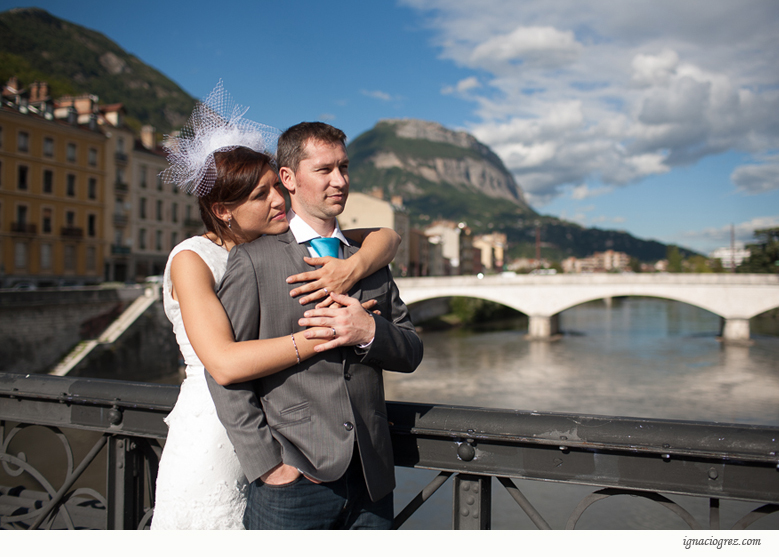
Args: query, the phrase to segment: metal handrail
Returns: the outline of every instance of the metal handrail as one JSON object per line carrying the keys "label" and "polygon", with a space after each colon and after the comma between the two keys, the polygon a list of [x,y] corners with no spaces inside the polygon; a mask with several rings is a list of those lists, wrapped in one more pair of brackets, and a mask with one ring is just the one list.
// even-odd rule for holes
{"label": "metal handrail", "polygon": [[[455,513],[454,528],[490,528],[490,478],[495,476],[538,528],[549,528],[548,523],[523,495],[510,478],[541,480],[592,486],[598,489],[576,507],[579,514],[597,499],[623,493],[639,494],[665,505],[676,505],[661,494],[689,495],[709,498],[712,506],[721,499],[749,501],[762,505],[742,520],[745,525],[759,516],[779,510],[779,427],[519,411],[429,404],[388,402],[388,409],[396,466],[437,470],[442,473],[395,518],[397,528],[453,475]],[[178,396],[178,386],[96,379],[0,373],[0,435],[7,423],[96,431],[108,436],[108,485],[106,499],[107,528],[136,528],[150,520],[159,444],[168,433],[163,418],[170,412]],[[51,527],[60,501],[68,500],[67,485],[42,503],[52,515],[23,514]],[[9,438],[18,433],[18,425],[7,437],[0,436],[2,466],[31,467],[6,451]],[[695,527],[683,509],[674,507],[674,511]],[[0,512],[0,524],[18,524]],[[579,515],[572,516],[568,526],[574,528]],[[73,484],[72,474],[65,480]]]}

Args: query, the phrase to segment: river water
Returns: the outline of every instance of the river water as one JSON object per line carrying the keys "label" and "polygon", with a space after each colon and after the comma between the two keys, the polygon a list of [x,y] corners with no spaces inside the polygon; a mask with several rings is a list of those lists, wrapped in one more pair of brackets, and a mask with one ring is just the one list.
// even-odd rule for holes
{"label": "river water", "polygon": [[[422,364],[413,375],[385,373],[387,398],[391,400],[572,413],[742,423],[779,426],[779,336],[775,319],[752,320],[754,343],[750,346],[724,346],[716,338],[720,330],[720,317],[692,306],[656,298],[615,298],[609,307],[601,300],[563,311],[560,318],[561,340],[550,342],[525,340],[526,322],[512,329],[480,333],[456,331],[422,333],[426,352]],[[682,520],[656,503],[633,497],[617,496],[595,504],[581,518],[576,528],[617,529],[666,529],[687,528]],[[569,515],[592,488],[527,480],[515,483],[553,528],[564,528]],[[404,527],[433,530],[451,528],[451,482],[446,483]],[[534,529],[531,522],[497,482],[493,481],[493,529]],[[436,475],[430,471],[399,469],[396,504],[400,509]],[[722,502],[722,528],[729,528],[755,505],[732,502]],[[708,500],[672,496],[704,525],[708,524]],[[766,529],[779,528],[779,518],[775,515],[760,520],[752,527]]]}

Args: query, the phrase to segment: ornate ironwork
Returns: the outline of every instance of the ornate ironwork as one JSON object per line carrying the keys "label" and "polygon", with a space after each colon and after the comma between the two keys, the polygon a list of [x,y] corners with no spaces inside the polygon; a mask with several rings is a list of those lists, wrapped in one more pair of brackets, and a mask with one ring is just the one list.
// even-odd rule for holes
{"label": "ornate ironwork", "polygon": [[[440,473],[396,516],[395,527],[399,528],[453,476],[452,525],[459,529],[486,529],[491,527],[492,476],[496,478],[538,529],[550,529],[550,524],[515,484],[513,478],[592,486],[595,490],[583,498],[567,520],[566,528],[575,528],[582,515],[601,500],[626,494],[653,501],[679,516],[691,528],[720,528],[719,507],[722,500],[752,501],[757,505],[733,525],[735,529],[745,528],[761,518],[779,510],[779,427],[527,412],[424,404],[388,403],[397,466],[436,470]],[[4,528],[93,528],[124,529],[147,528],[153,516],[154,486],[161,446],[167,432],[163,419],[175,403],[179,387],[117,381],[0,373],[0,461],[8,482],[20,482],[18,486],[0,486],[0,526]],[[39,446],[40,440],[25,442],[23,437],[37,430],[47,431],[64,450],[64,479],[56,482],[24,451]],[[690,495],[709,499],[709,523],[702,526],[694,516],[667,495]],[[98,455],[105,455],[105,495],[90,487],[75,487],[79,479],[96,472]],[[92,432],[91,446],[79,464],[66,431]]]}

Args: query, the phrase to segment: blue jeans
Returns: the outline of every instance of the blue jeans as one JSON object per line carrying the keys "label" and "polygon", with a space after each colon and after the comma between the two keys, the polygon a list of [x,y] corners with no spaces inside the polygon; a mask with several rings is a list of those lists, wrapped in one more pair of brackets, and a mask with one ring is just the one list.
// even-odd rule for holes
{"label": "blue jeans", "polygon": [[377,502],[372,502],[368,494],[356,446],[355,455],[347,471],[342,478],[333,482],[317,484],[302,476],[290,483],[279,486],[269,485],[258,480],[249,485],[247,505],[243,521],[247,530],[359,529],[386,530],[392,527],[394,513],[393,494],[389,494]]}

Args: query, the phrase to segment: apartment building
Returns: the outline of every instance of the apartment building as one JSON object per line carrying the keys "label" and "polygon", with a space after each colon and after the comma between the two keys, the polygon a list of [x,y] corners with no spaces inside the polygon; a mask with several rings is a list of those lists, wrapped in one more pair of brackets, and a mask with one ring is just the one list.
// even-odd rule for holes
{"label": "apartment building", "polygon": [[28,90],[22,90],[13,78],[3,88],[2,127],[0,134],[0,231],[3,240],[0,273],[0,286],[10,286],[21,283],[49,286],[65,284],[90,284],[105,281],[133,282],[162,273],[171,248],[188,236],[202,232],[196,198],[162,182],[158,176],[167,165],[165,154],[156,143],[153,129],[145,125],[139,135],[127,125],[122,103],[100,105],[95,95],[66,96],[53,100],[49,98],[46,84],[32,84]]}
{"label": "apartment building", "polygon": [[402,240],[395,258],[392,264],[393,272],[400,276],[405,276],[409,273],[410,259],[410,225],[408,217],[402,206],[402,201],[399,197],[393,198],[392,202],[385,201],[377,194],[369,195],[352,191],[349,196],[345,209],[338,218],[339,225],[342,229],[384,227],[393,229],[400,235]]}
{"label": "apartment building", "polygon": [[92,124],[80,124],[73,118],[58,119],[54,117],[54,104],[48,96],[45,84],[34,84],[24,96],[12,79],[3,89],[0,111],[0,251],[0,287],[81,285],[101,282],[103,274],[105,217],[104,198],[106,174],[105,165],[106,136]]}

